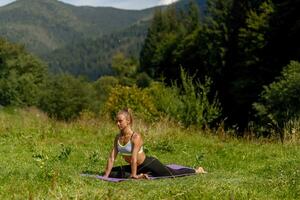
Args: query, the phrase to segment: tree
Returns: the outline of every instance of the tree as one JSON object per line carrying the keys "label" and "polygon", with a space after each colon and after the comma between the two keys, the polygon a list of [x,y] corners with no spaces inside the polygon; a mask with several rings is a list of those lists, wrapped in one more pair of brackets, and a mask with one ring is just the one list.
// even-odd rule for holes
{"label": "tree", "polygon": [[130,77],[134,75],[136,73],[138,65],[136,60],[132,58],[126,58],[124,54],[120,52],[118,52],[113,56],[112,61],[112,68],[118,77]]}
{"label": "tree", "polygon": [[195,3],[191,3],[188,8],[185,12],[178,11],[175,7],[171,7],[164,11],[160,10],[156,11],[150,27],[144,44],[141,52],[140,59],[141,70],[149,74],[151,78],[159,79],[162,77],[166,77],[166,81],[176,79],[180,80],[180,63],[181,65],[180,49],[176,50],[181,43],[188,34],[193,33],[194,30],[198,28],[200,23],[199,18],[199,12],[198,8]]}
{"label": "tree", "polygon": [[[174,17],[177,21],[177,29],[169,29],[168,23],[174,24],[174,20],[168,20],[164,13],[158,13],[150,28],[141,56],[141,65],[143,69],[156,79],[163,75],[165,82],[169,83],[180,78],[179,69],[181,65],[189,74],[194,74],[202,83],[207,75],[213,79],[212,92],[218,92],[223,111],[222,117],[227,119],[229,125],[237,124],[242,135],[249,122],[254,119],[253,102],[257,101],[264,85],[269,85],[280,72],[283,66],[291,60],[299,60],[299,47],[298,36],[300,31],[298,10],[300,1],[292,1],[266,0],[262,1],[254,0],[207,0],[207,12],[204,19],[196,26],[187,26],[188,19],[195,19],[195,17],[185,18],[181,15],[180,19]],[[188,27],[196,27],[191,29]]]}
{"label": "tree", "polygon": [[82,78],[76,78],[70,75],[57,75],[50,78],[45,86],[45,91],[43,95],[41,100],[40,107],[52,117],[63,120],[68,120],[73,119],[79,115],[82,111],[86,110],[98,112],[99,111],[99,107],[96,96],[96,91],[92,85],[88,82]]}
{"label": "tree", "polygon": [[99,99],[101,105],[99,106],[103,106],[105,101],[106,101],[112,89],[118,85],[119,83],[119,79],[113,76],[101,76],[97,81],[93,82],[93,85],[96,91],[97,95],[97,99]]}
{"label": "tree", "polygon": [[262,65],[263,55],[263,51],[267,43],[266,33],[269,28],[270,17],[272,16],[274,10],[272,4],[268,2],[254,3],[251,1],[234,1],[232,9],[233,16],[230,20],[229,27],[229,35],[226,58],[225,57],[226,64],[223,71],[222,83],[220,83],[219,89],[222,103],[224,107],[224,114],[228,116],[230,123],[238,123],[241,131],[243,131],[253,116],[252,103],[258,99],[258,96],[262,89],[262,85],[266,84],[270,79],[266,73],[266,68]]}
{"label": "tree", "polygon": [[120,84],[125,85],[133,85],[135,82],[135,77],[137,73],[138,63],[138,61],[132,57],[130,58],[126,58],[124,54],[120,52],[119,52],[115,54],[112,59],[112,68],[116,75],[118,79]]}
{"label": "tree", "polygon": [[154,78],[158,76],[158,73],[157,73],[159,65],[161,55],[159,55],[159,48],[160,42],[164,39],[163,32],[166,32],[166,28],[165,24],[164,17],[162,10],[158,9],[157,9],[154,14],[150,28],[148,29],[148,33],[141,51],[140,56],[140,62],[141,70],[144,71],[150,75],[150,77]]}
{"label": "tree", "polygon": [[12,44],[0,38],[0,104],[5,106],[9,105],[20,106],[30,106],[34,105],[37,106],[39,102],[42,90],[42,87],[47,76],[47,72],[46,67],[39,59],[31,55],[25,51],[23,47],[18,45]]}
{"label": "tree", "polygon": [[286,124],[291,120],[298,120],[300,117],[300,100],[299,96],[300,90],[300,63],[295,61],[291,61],[283,70],[280,77],[279,77],[272,83],[264,87],[264,89],[260,96],[260,100],[253,104],[259,118],[264,124],[271,124],[276,130],[283,140],[282,130]]}
{"label": "tree", "polygon": [[[300,56],[300,45],[299,41],[300,27],[299,23],[300,17],[299,12],[300,4],[300,0],[287,0],[283,1],[279,0],[273,0],[274,7],[275,11],[270,20],[270,28],[267,33],[268,39],[267,37],[268,42],[263,52],[264,56],[264,61],[263,65],[270,70],[266,71],[269,75],[269,77],[275,77],[279,76],[282,70],[282,66],[286,66],[291,60],[299,60]],[[273,80],[269,81],[270,84]]]}

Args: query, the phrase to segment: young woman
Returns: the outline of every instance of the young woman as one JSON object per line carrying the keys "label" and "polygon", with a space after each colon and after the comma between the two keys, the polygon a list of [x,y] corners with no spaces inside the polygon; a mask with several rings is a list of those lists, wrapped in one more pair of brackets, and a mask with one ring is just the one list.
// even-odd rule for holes
{"label": "young woman", "polygon": [[[143,142],[142,138],[140,134],[133,131],[131,127],[133,122],[132,115],[127,108],[118,112],[117,117],[117,125],[120,130],[120,132],[115,138],[113,147],[108,159],[104,177],[124,178],[143,179],[148,179],[148,174],[155,176],[171,176],[184,174],[197,173],[206,173],[202,167],[195,169],[183,169],[175,170],[168,167],[164,165],[157,159],[153,157],[146,156],[143,150]],[[124,166],[113,167],[114,162],[118,154],[122,155],[125,160],[129,164]]]}

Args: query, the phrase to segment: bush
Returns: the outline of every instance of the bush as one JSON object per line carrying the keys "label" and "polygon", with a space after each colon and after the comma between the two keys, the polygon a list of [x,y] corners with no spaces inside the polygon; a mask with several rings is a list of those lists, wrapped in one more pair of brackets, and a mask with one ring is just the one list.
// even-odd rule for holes
{"label": "bush", "polygon": [[263,124],[268,123],[272,124],[272,126],[282,130],[287,122],[291,120],[300,118],[300,100],[299,96],[300,92],[300,63],[295,61],[291,61],[283,70],[280,77],[277,78],[274,82],[267,86],[265,86],[263,91],[260,96],[260,101],[253,104],[254,108],[257,112],[257,115]]}
{"label": "bush", "polygon": [[170,87],[165,86],[164,83],[160,82],[153,82],[150,86],[144,90],[151,96],[152,96],[153,102],[154,103],[157,110],[161,113],[169,118],[175,119],[179,121],[181,120],[182,111],[184,106],[179,93],[180,91],[176,86]]}
{"label": "bush", "polygon": [[148,74],[144,72],[142,73],[137,74],[136,78],[136,82],[137,86],[141,88],[145,88],[150,86],[152,80]]}
{"label": "bush", "polygon": [[46,85],[45,91],[43,95],[41,100],[40,107],[51,116],[60,119],[67,120],[72,119],[79,116],[80,112],[84,110],[91,110],[97,112],[99,107],[98,103],[96,101],[96,92],[92,85],[88,82],[81,78],[76,78],[70,75],[59,75],[51,78]]}
{"label": "bush", "polygon": [[174,85],[172,87],[168,87],[159,82],[153,82],[148,88],[142,89],[135,87],[137,86],[130,87],[124,86],[120,86],[113,88],[105,106],[106,112],[110,114],[113,120],[119,110],[128,107],[134,110],[134,111],[138,116],[147,121],[154,121],[162,117],[166,117],[182,122],[185,126],[196,125],[202,128],[208,126],[221,115],[221,110],[220,106],[216,98],[211,101],[209,100],[208,95],[210,91],[210,86],[211,82],[208,78],[204,86],[198,82],[194,85],[193,82],[193,78],[188,76],[183,70],[182,73],[182,89],[181,89]]}
{"label": "bush", "polygon": [[208,77],[203,85],[197,81],[193,84],[193,77],[186,75],[188,74],[181,69],[182,89],[181,100],[183,104],[183,110],[180,111],[181,121],[187,126],[196,125],[202,128],[207,126],[215,120],[221,115],[221,108],[219,103],[216,97],[210,102],[208,97],[210,90],[210,86],[212,82]]}
{"label": "bush", "polygon": [[100,110],[101,110],[105,103],[110,93],[111,89],[119,84],[119,80],[115,77],[111,76],[103,76],[93,83],[93,85],[96,91],[97,95],[97,99],[99,100],[100,104]]}
{"label": "bush", "polygon": [[126,86],[122,86],[118,85],[120,86],[115,87],[112,89],[110,94],[105,105],[105,112],[109,114],[110,114],[111,118],[114,120],[118,111],[127,107],[133,110],[135,115],[147,121],[152,121],[156,120],[159,116],[159,114],[153,102],[153,98],[149,95],[143,90],[134,86],[130,87]]}

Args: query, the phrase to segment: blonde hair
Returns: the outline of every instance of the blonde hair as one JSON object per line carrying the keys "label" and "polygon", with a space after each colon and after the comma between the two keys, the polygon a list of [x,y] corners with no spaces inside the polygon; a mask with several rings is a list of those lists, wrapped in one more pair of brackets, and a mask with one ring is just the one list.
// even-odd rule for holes
{"label": "blonde hair", "polygon": [[131,126],[133,123],[133,117],[132,110],[129,108],[125,108],[121,110],[117,113],[117,116],[123,114],[121,115],[125,115],[126,119],[129,120]]}

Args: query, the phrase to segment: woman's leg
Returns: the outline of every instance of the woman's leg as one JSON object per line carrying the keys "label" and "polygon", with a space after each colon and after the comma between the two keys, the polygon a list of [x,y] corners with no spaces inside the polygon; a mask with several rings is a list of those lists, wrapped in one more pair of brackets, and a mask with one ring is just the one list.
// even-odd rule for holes
{"label": "woman's leg", "polygon": [[113,167],[109,176],[109,177],[114,178],[129,178],[131,173],[131,166],[129,165],[125,165],[123,166],[119,166]]}
{"label": "woman's leg", "polygon": [[151,175],[156,176],[170,176],[188,174],[195,173],[195,170],[193,169],[183,169],[175,170],[166,166],[163,164],[157,159],[153,157],[146,157],[146,159],[143,164],[138,167],[138,173],[151,173]]}
{"label": "woman's leg", "polygon": [[189,168],[174,169],[167,167],[172,171],[173,175],[178,175],[193,174],[197,172],[193,169]]}

